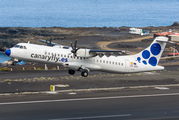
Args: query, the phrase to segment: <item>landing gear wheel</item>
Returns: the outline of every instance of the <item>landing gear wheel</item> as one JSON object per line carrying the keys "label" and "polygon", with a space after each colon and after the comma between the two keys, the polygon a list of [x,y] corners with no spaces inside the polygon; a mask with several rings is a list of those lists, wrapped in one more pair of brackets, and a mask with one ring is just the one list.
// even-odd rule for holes
{"label": "landing gear wheel", "polygon": [[88,72],[89,71],[85,70],[81,72],[81,76],[86,77],[88,76]]}
{"label": "landing gear wheel", "polygon": [[69,68],[68,72],[70,75],[74,75],[75,73],[75,71],[74,70],[70,70]]}

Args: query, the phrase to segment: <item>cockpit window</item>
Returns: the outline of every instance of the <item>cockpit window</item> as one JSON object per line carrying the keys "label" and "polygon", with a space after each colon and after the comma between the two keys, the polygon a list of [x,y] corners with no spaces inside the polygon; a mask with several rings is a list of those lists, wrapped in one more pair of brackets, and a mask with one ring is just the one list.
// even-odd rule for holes
{"label": "cockpit window", "polygon": [[21,47],[18,45],[13,46],[16,48],[17,48]]}
{"label": "cockpit window", "polygon": [[26,46],[16,45],[15,44],[14,48],[27,49]]}

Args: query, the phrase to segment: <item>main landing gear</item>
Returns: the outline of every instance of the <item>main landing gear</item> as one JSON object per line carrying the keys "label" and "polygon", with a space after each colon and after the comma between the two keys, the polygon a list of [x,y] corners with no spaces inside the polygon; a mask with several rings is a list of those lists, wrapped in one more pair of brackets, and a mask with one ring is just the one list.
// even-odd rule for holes
{"label": "main landing gear", "polygon": [[81,76],[86,77],[88,76],[88,70],[82,70],[81,75]]}
{"label": "main landing gear", "polygon": [[[88,70],[84,69],[82,70],[78,70],[81,71],[81,76],[86,77],[88,76]],[[68,72],[70,75],[74,75],[75,74],[75,70],[73,70],[69,69]]]}
{"label": "main landing gear", "polygon": [[69,68],[68,72],[70,75],[74,75],[75,73],[75,71],[70,69]]}

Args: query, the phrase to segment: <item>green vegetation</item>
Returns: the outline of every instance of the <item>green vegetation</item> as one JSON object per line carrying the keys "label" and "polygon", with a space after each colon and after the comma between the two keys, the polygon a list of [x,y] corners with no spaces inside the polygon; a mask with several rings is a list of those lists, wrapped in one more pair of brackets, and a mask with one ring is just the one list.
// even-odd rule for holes
{"label": "green vegetation", "polygon": [[176,58],[172,57],[170,58],[166,58],[166,60],[174,60]]}
{"label": "green vegetation", "polygon": [[5,82],[10,82],[11,80],[10,79],[6,79],[6,80],[3,81]]}
{"label": "green vegetation", "polygon": [[0,68],[0,71],[11,71],[10,68],[6,67],[2,67],[4,68]]}
{"label": "green vegetation", "polygon": [[42,68],[38,68],[35,70],[42,70]]}

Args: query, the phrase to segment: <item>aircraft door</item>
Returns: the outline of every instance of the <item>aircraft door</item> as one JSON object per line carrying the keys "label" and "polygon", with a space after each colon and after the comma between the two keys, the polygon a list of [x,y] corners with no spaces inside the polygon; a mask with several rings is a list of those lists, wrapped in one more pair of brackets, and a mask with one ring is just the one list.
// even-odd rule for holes
{"label": "aircraft door", "polygon": [[125,59],[125,71],[128,72],[129,72],[130,66],[130,61],[127,59]]}

